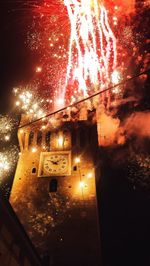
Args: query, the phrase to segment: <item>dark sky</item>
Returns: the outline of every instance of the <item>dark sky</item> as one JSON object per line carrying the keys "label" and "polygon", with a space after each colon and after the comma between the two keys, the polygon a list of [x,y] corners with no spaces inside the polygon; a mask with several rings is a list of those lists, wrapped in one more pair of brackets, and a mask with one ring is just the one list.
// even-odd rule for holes
{"label": "dark sky", "polygon": [[0,30],[1,34],[0,49],[0,112],[2,112],[10,110],[10,106],[12,98],[12,87],[16,86],[25,81],[29,81],[33,74],[34,66],[36,59],[29,49],[25,43],[27,37],[28,23],[30,20],[30,12],[22,10],[22,6],[19,2],[15,1],[1,0],[0,3]]}
{"label": "dark sky", "polygon": [[[150,265],[149,246],[150,232],[149,228],[150,220],[150,196],[142,194],[133,188],[132,184],[129,183],[122,168],[116,169],[114,165],[112,167],[107,157],[102,170],[99,198],[100,196],[100,215],[102,235],[103,245],[103,253],[105,264],[107,266],[146,266]],[[23,11],[19,2],[8,0],[0,0],[0,29],[1,33],[0,46],[0,113],[6,111],[11,110],[12,102],[12,88],[23,82],[27,82],[32,78],[37,58],[29,49],[25,43],[26,41],[28,26],[31,18],[27,11]]]}

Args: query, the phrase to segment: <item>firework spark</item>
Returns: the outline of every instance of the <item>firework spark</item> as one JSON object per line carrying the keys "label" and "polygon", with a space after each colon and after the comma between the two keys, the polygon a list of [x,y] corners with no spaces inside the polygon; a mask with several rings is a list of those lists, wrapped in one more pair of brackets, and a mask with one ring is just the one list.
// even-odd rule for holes
{"label": "firework spark", "polygon": [[71,32],[69,50],[69,55],[67,71],[66,83],[66,87],[68,86],[71,78],[71,83],[73,83],[77,80],[79,92],[82,92],[83,96],[88,96],[88,85],[94,87],[99,86],[104,83],[108,83],[109,76],[111,71],[115,69],[117,64],[117,56],[116,39],[109,25],[107,12],[104,6],[99,4],[97,0],[93,1],[89,0],[85,2],[84,0],[79,1],[65,0],[63,1],[67,7],[68,13],[70,20],[71,28]]}

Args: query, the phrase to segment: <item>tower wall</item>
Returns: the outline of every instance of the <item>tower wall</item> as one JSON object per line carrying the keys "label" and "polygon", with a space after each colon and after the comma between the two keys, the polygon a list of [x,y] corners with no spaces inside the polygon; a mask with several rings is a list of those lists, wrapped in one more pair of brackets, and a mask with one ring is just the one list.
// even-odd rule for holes
{"label": "tower wall", "polygon": [[[96,192],[96,174],[97,168],[96,155],[98,147],[96,125],[86,120],[72,122],[70,121],[63,121],[57,120],[45,128],[41,122],[19,130],[18,135],[21,150],[11,193],[10,201],[13,207],[38,251],[42,254],[47,254],[50,258],[50,265],[95,265],[99,265],[100,251],[98,215]],[[65,156],[69,152],[71,160],[69,164],[67,174],[44,173],[44,163],[41,155],[46,156],[50,155],[53,160],[58,156]],[[26,122],[25,118],[22,118],[21,124]],[[53,169],[48,169],[55,172],[55,164]],[[82,119],[83,119],[85,112],[82,112]],[[46,167],[49,160],[47,158]],[[60,160],[66,160],[62,157]],[[51,162],[57,164],[57,161]],[[64,141],[60,142],[61,138]]]}

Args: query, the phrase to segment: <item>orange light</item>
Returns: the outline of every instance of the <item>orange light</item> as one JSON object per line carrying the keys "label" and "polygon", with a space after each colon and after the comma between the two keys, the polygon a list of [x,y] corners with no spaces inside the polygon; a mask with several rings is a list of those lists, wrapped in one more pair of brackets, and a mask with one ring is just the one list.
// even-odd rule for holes
{"label": "orange light", "polygon": [[90,171],[87,175],[87,179],[88,177],[89,179],[93,177],[92,171],[91,173]]}
{"label": "orange light", "polygon": [[8,135],[5,136],[5,141],[9,141],[10,140],[10,136]]}
{"label": "orange light", "polygon": [[84,181],[80,181],[79,185],[82,190],[85,186],[85,185]]}
{"label": "orange light", "polygon": [[81,162],[80,157],[76,157],[75,159],[75,163],[80,163]]}
{"label": "orange light", "polygon": [[35,147],[32,148],[32,153],[33,153],[37,152],[37,148]]}
{"label": "orange light", "polygon": [[58,145],[62,147],[63,145],[64,140],[62,136],[61,135],[58,139]]}

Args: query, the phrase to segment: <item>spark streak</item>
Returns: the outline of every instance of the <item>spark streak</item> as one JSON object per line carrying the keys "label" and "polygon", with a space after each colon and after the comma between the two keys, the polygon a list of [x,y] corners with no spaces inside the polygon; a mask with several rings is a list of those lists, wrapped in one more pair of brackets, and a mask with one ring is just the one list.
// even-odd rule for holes
{"label": "spark streak", "polygon": [[81,0],[80,2],[76,0],[64,0],[64,4],[66,5],[70,21],[71,27],[68,64],[67,68],[66,81],[66,90],[70,83],[71,84],[78,83],[78,91],[81,95],[85,96],[89,95],[89,89],[93,89],[96,90],[97,86],[101,87],[103,84],[107,85],[109,81],[109,77],[111,72],[116,69],[117,62],[117,58],[116,39],[109,25],[107,12],[104,6],[98,3],[98,0]]}

